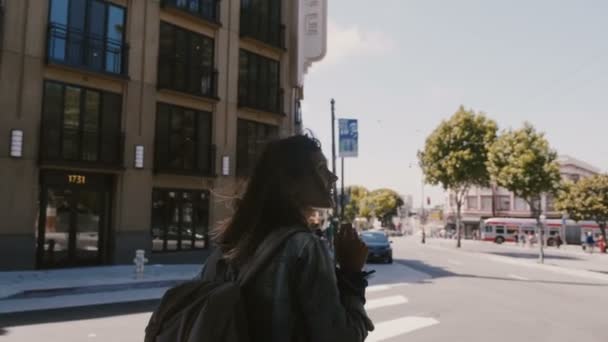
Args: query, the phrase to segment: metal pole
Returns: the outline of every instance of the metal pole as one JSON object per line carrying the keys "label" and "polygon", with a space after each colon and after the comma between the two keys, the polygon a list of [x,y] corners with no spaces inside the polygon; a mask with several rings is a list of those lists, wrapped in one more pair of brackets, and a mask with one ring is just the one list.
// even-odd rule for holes
{"label": "metal pole", "polygon": [[[332,141],[332,171],[335,176],[336,173],[336,158],[335,135],[335,101],[332,97],[331,102],[331,119]],[[337,185],[335,182],[334,185],[333,191],[334,197],[334,215],[337,214],[338,200]]]}
{"label": "metal pole", "polygon": [[344,201],[345,197],[344,190],[344,157],[342,157],[341,160],[341,189],[340,208],[340,214],[341,220],[344,220],[344,209],[345,204]]}
{"label": "metal pole", "polygon": [[567,218],[566,214],[562,214],[562,220],[561,233],[560,231],[562,243],[565,245],[567,245],[566,234],[566,222]]}
{"label": "metal pole", "polygon": [[425,207],[424,203],[425,199],[424,192],[424,177],[421,183],[421,207],[420,222],[422,229],[422,241],[420,241],[424,244],[426,243],[425,220],[424,216],[425,216]]}

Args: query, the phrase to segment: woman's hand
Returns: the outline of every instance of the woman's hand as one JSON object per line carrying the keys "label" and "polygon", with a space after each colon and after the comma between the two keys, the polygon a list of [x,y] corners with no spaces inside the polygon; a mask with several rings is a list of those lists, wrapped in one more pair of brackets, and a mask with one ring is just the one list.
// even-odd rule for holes
{"label": "woman's hand", "polygon": [[335,246],[336,257],[341,269],[347,272],[361,272],[367,259],[368,253],[368,248],[360,239],[356,231],[351,224],[343,224],[335,238],[334,244]]}

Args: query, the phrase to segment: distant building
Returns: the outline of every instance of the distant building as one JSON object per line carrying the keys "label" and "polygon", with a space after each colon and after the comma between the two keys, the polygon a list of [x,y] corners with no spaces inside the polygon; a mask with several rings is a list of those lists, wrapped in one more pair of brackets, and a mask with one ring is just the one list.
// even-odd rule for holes
{"label": "distant building", "polygon": [[[471,189],[465,198],[462,209],[463,235],[466,238],[471,238],[475,230],[479,229],[481,222],[485,219],[492,217],[503,217],[528,218],[532,216],[529,206],[523,199],[516,196],[509,191],[501,187],[483,188],[476,187]],[[563,179],[568,179],[574,181],[600,173],[601,170],[587,163],[566,155],[558,157],[558,162],[560,166],[560,173]],[[562,214],[554,209],[554,199],[552,195],[547,194],[541,196],[541,207],[544,211],[547,218],[561,218]],[[456,220],[456,208],[454,196],[450,193],[448,193],[446,204],[446,223],[448,227],[454,228]]]}

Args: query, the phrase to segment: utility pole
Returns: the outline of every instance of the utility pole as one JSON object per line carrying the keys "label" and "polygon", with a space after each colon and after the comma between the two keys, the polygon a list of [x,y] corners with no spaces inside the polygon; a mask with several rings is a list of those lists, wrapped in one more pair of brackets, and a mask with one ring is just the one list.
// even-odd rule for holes
{"label": "utility pole", "polygon": [[[335,101],[332,97],[331,102],[331,119],[332,141],[332,171],[335,176],[336,174],[336,158],[335,135]],[[337,215],[338,211],[338,200],[337,185],[335,182],[333,186],[334,208],[334,215]]]}
{"label": "utility pole", "polygon": [[341,160],[341,189],[340,208],[340,213],[341,221],[345,220],[344,219],[345,203],[344,183],[344,157],[342,157]]}

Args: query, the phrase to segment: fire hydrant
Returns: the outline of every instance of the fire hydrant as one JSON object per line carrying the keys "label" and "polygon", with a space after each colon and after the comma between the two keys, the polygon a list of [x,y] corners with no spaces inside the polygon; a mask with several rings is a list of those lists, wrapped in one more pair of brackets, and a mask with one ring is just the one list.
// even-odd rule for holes
{"label": "fire hydrant", "polygon": [[133,261],[135,265],[135,273],[137,278],[139,278],[143,277],[144,271],[144,267],[148,260],[145,256],[145,251],[140,249],[141,250],[136,250],[135,257]]}

